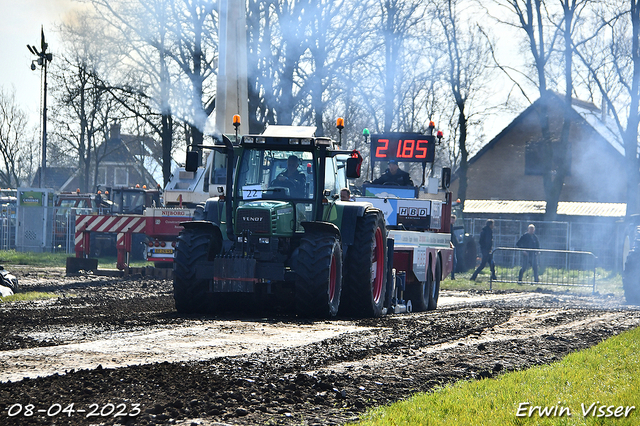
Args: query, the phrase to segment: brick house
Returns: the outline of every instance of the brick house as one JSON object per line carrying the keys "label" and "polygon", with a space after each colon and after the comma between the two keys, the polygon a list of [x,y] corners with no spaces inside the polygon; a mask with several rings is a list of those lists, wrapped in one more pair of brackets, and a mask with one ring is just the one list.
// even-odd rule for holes
{"label": "brick house", "polygon": [[154,177],[154,173],[161,169],[159,160],[162,154],[158,143],[150,137],[140,137],[129,135],[120,135],[120,124],[112,124],[110,131],[110,137],[97,148],[98,165],[95,185],[98,189],[111,187],[134,186],[138,184],[141,186],[145,185],[149,188],[155,188],[158,183]]}
{"label": "brick house", "polygon": [[[591,251],[598,256],[599,264],[609,269],[617,269],[621,255],[621,219],[626,215],[626,176],[624,170],[624,150],[621,137],[611,119],[592,103],[576,100],[572,101],[570,139],[570,171],[565,179],[558,206],[558,222],[543,222],[546,205],[538,149],[542,137],[538,112],[544,101],[549,112],[552,143],[559,142],[565,107],[563,96],[551,94],[546,99],[538,99],[469,160],[467,193],[464,209],[465,224],[470,225],[470,233],[479,234],[479,229],[487,218],[499,220],[501,227],[520,226],[519,232],[496,241],[497,245],[512,247],[518,235],[531,222],[535,223],[543,248]],[[454,172],[451,185],[454,200],[458,197],[459,180]],[[558,232],[557,223],[565,223],[563,232]]]}
{"label": "brick house", "polygon": [[[109,139],[100,144],[93,155],[91,170],[92,176],[90,180],[93,184],[89,190],[91,192],[112,187],[141,186],[145,185],[149,188],[155,188],[159,183],[154,176],[158,176],[160,181],[162,176],[161,165],[162,154],[160,144],[150,137],[127,135],[121,135],[119,123],[111,126]],[[59,192],[73,192],[81,186],[80,172],[78,168],[60,167],[47,167],[43,186]],[[39,187],[40,169],[39,167],[32,182],[32,187]],[[98,159],[97,174],[96,174],[96,155]]]}
{"label": "brick house", "polygon": [[[557,142],[560,137],[564,107],[563,98],[556,94],[552,94],[547,98],[537,100],[469,160],[467,200],[514,200],[541,201],[545,200],[538,150],[541,138],[540,123],[538,113],[541,103],[546,101],[549,112],[552,138]],[[593,202],[626,203],[626,178],[624,172],[624,151],[621,138],[612,123],[604,117],[600,109],[591,103],[574,100],[571,111],[570,152],[570,173],[565,179],[559,201],[570,202]],[[459,181],[454,173],[451,189],[456,199]]]}

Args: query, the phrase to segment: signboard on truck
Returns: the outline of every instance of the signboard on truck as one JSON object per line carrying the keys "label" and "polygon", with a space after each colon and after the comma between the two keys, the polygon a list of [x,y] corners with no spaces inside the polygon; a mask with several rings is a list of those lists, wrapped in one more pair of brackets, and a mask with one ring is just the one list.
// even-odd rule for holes
{"label": "signboard on truck", "polygon": [[388,226],[402,226],[408,230],[425,230],[429,229],[438,230],[442,227],[442,201],[421,199],[385,198],[363,198],[357,197],[356,201],[368,202],[383,212]]}

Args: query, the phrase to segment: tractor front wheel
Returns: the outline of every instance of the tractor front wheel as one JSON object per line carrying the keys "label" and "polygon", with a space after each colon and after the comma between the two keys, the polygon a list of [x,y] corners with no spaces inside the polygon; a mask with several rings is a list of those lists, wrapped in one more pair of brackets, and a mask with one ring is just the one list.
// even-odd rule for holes
{"label": "tractor front wheel", "polygon": [[174,261],[174,278],[173,282],[175,303],[177,311],[185,314],[209,312],[212,308],[212,295],[209,291],[208,280],[196,279],[195,272],[195,266],[197,262],[210,260],[213,235],[198,230],[186,229],[179,234],[176,247]]}
{"label": "tractor front wheel", "polygon": [[297,314],[302,317],[329,318],[336,316],[339,308],[342,288],[342,251],[339,239],[335,236],[312,233],[303,237],[300,244],[295,268],[297,275],[295,286],[295,305]]}

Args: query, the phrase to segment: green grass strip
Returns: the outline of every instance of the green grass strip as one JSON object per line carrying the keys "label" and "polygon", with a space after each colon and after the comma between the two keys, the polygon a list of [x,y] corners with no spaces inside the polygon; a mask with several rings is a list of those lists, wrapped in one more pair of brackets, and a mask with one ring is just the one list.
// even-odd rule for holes
{"label": "green grass strip", "polygon": [[71,255],[64,253],[46,253],[24,252],[18,252],[14,250],[2,250],[0,253],[0,265],[4,265],[7,270],[6,265],[16,265],[47,266],[58,267],[66,265],[66,258]]}
{"label": "green grass strip", "polygon": [[[494,291],[499,291],[504,290],[509,291],[513,290],[520,291],[549,291],[574,294],[579,295],[591,295],[592,291],[591,287],[540,285],[523,284],[493,281],[492,287]],[[457,273],[455,280],[451,280],[450,276],[445,278],[441,284],[441,290],[458,290],[462,291],[471,290],[489,290],[489,267],[480,273],[475,281],[470,281],[471,272]],[[596,282],[597,292],[601,294],[610,294],[621,297],[624,295],[621,275],[612,273],[601,268],[596,268]],[[567,271],[566,278],[570,275],[571,271]]]}
{"label": "green grass strip", "polygon": [[525,370],[505,374],[495,379],[458,382],[431,392],[416,395],[407,400],[373,410],[365,415],[359,425],[590,425],[610,424],[621,425],[640,425],[640,328],[636,328],[609,339],[592,348],[571,354],[558,362]]}
{"label": "green grass strip", "polygon": [[41,300],[55,298],[59,296],[53,293],[41,292],[27,292],[23,293],[16,293],[13,295],[4,297],[0,297],[0,303],[4,302],[23,301]]}
{"label": "green grass strip", "polygon": [[[0,265],[4,265],[6,269],[10,269],[10,265],[22,265],[42,267],[65,267],[67,257],[75,257],[75,254],[59,253],[46,253],[24,252],[18,252],[14,250],[0,250]],[[104,257],[99,259],[99,268],[110,269],[116,268],[116,257]],[[138,267],[153,266],[155,263],[144,260],[137,260],[129,262],[131,267]]]}

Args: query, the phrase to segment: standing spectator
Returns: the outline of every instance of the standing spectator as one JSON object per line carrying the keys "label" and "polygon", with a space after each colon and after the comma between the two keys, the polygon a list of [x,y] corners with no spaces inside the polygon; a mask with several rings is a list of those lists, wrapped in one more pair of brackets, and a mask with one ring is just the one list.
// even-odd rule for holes
{"label": "standing spectator", "polygon": [[[535,282],[539,282],[538,269],[538,256],[539,252],[535,251],[521,251],[521,264],[522,266],[519,273],[519,277],[518,282],[522,281],[525,271],[531,266],[533,270]],[[516,244],[517,248],[530,249],[539,249],[540,246],[538,238],[535,234],[535,225],[530,224],[526,233],[522,235]]]}
{"label": "standing spectator", "polygon": [[456,215],[453,214],[451,215],[450,226],[451,242],[453,246],[453,262],[451,275],[451,279],[455,281],[455,273],[457,266],[457,247],[459,243],[457,237],[454,232],[454,225],[457,219]]}
{"label": "standing spectator", "polygon": [[481,250],[482,258],[481,262],[479,266],[472,275],[470,279],[474,282],[479,273],[485,267],[487,263],[489,263],[491,272],[491,280],[496,280],[495,267],[492,254],[493,242],[493,234],[494,222],[492,219],[488,219],[480,234],[480,241],[479,241]]}

